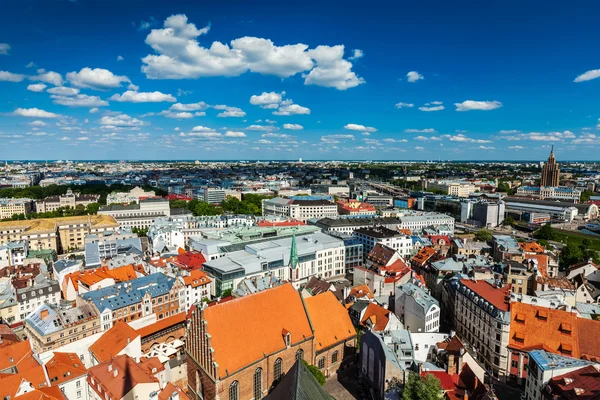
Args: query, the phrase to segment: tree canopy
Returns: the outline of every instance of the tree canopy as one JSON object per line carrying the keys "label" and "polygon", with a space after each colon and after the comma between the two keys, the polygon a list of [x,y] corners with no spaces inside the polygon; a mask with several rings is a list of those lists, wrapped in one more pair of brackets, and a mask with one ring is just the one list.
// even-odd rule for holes
{"label": "tree canopy", "polygon": [[556,240],[556,232],[553,227],[549,224],[545,224],[539,229],[535,232],[534,236],[538,239],[542,239],[550,241],[551,240]]}
{"label": "tree canopy", "polygon": [[492,232],[486,229],[481,229],[475,233],[475,240],[483,242],[490,242],[492,239]]}
{"label": "tree canopy", "polygon": [[440,400],[442,391],[440,381],[435,376],[428,374],[422,378],[418,374],[410,372],[405,383],[402,393],[402,400]]}

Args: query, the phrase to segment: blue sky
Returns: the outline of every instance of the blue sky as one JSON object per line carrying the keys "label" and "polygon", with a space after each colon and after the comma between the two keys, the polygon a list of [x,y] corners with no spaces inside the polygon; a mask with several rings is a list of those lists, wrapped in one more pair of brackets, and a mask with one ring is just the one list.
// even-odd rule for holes
{"label": "blue sky", "polygon": [[244,1],[199,2],[195,1],[56,0],[20,1],[7,0],[0,16],[0,159],[399,159],[482,159],[533,160],[546,158],[553,143],[559,160],[598,160],[600,145],[600,54],[598,50],[600,4],[589,1],[586,7],[573,7],[557,1],[504,2],[493,5],[473,1],[387,2],[263,2],[257,5]]}

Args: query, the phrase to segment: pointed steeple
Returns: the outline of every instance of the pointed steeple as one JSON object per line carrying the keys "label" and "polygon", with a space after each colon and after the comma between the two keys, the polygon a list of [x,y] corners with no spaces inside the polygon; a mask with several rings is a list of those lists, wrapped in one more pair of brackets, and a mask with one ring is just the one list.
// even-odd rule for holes
{"label": "pointed steeple", "polygon": [[296,240],[295,233],[294,231],[292,238],[290,253],[290,258],[289,263],[290,267],[294,269],[298,265],[299,261],[298,257]]}

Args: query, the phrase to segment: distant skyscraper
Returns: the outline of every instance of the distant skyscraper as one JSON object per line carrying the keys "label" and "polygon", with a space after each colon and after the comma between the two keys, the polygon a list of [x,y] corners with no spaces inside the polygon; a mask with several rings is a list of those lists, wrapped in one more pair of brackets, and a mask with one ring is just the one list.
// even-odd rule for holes
{"label": "distant skyscraper", "polygon": [[560,171],[558,166],[554,155],[553,146],[549,157],[547,163],[543,165],[540,182],[540,186],[547,186],[554,187],[559,186],[559,179]]}

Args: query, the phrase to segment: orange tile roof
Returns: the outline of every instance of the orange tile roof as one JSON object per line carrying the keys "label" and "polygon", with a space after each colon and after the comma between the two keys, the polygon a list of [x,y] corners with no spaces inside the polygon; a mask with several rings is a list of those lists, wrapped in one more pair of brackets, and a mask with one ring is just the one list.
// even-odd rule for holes
{"label": "orange tile roof", "polygon": [[549,256],[545,254],[530,254],[526,256],[527,261],[528,260],[537,260],[537,262],[538,270],[543,277],[548,277],[548,270]]}
{"label": "orange tile roof", "polygon": [[152,324],[146,326],[137,330],[141,338],[149,336],[162,330],[181,323],[186,320],[186,313],[182,312],[160,320]]}
{"label": "orange tile roof", "polygon": [[11,369],[16,369],[16,374],[6,373],[0,375],[0,398],[4,398],[8,396],[14,398],[19,387],[23,380],[30,382],[35,388],[41,388],[49,385],[46,376],[44,368],[35,358],[31,343],[28,339],[27,341],[19,342],[12,345],[0,348],[0,371]]}
{"label": "orange tile roof", "polygon": [[370,303],[367,307],[361,322],[362,326],[367,326],[367,322],[369,321],[374,331],[378,332],[384,330],[387,325],[389,321],[389,317],[390,311],[374,303]]}
{"label": "orange tile roof", "polygon": [[62,392],[58,387],[48,387],[46,388],[37,389],[21,395],[17,398],[20,400],[67,400],[67,399]]}
{"label": "orange tile roof", "polygon": [[434,255],[435,255],[437,251],[431,247],[423,247],[411,260],[422,265],[426,262]]}
{"label": "orange tile roof", "polygon": [[365,283],[364,285],[360,285],[352,288],[349,293],[349,296],[353,296],[357,298],[361,298],[366,296],[367,298],[372,299],[374,298],[373,294],[370,289]]}
{"label": "orange tile roof", "polygon": [[55,352],[53,357],[46,365],[47,372],[52,386],[56,386],[63,383],[79,377],[83,375],[86,375],[87,371],[85,367],[76,353],[69,353]]}
{"label": "orange tile roof", "polygon": [[319,295],[310,297],[305,300],[306,307],[312,323],[315,334],[315,343],[316,349],[318,352],[355,336],[356,332],[345,307],[341,305],[335,296],[332,292],[327,292]]}
{"label": "orange tile roof", "polygon": [[[291,334],[292,344],[314,336],[300,296],[291,284],[285,284],[261,292],[239,298],[207,308],[203,311],[207,326],[207,331],[211,335],[214,361],[219,365],[219,374],[221,378],[264,358],[264,354],[274,353],[285,348],[285,342],[281,331],[286,328]],[[244,329],[244,335],[240,334],[240,329]]]}
{"label": "orange tile roof", "polygon": [[212,281],[204,271],[197,269],[191,271],[189,276],[185,276],[183,279],[186,286],[190,286],[194,288],[201,286],[206,285],[212,282]]}
{"label": "orange tile roof", "polygon": [[600,321],[577,317],[575,328],[577,332],[577,338],[579,350],[579,356],[595,362],[600,362],[600,342],[598,339],[598,335],[600,332]]}
{"label": "orange tile roof", "polygon": [[150,376],[155,376],[155,374],[165,370],[165,366],[161,363],[158,357],[142,357],[138,363],[139,366]]}
{"label": "orange tile roof", "polygon": [[476,293],[500,310],[509,311],[510,307],[510,285],[506,285],[500,288],[497,287],[483,280],[475,281],[468,279],[461,279],[461,283]]}
{"label": "orange tile roof", "polygon": [[407,229],[400,229],[399,227],[398,232],[399,232],[408,236],[412,236],[412,234],[411,230]]}
{"label": "orange tile roof", "polygon": [[201,252],[195,251],[190,251],[177,255],[177,261],[181,264],[188,269],[201,269],[204,263],[207,261],[205,257]]}
{"label": "orange tile roof", "polygon": [[101,363],[109,360],[119,354],[128,344],[139,336],[138,332],[123,321],[119,321],[111,328],[107,331],[93,344],[89,348],[90,351],[97,360]]}
{"label": "orange tile roof", "polygon": [[[150,383],[156,383],[156,390],[159,389],[158,379],[153,376],[148,375],[144,369],[138,365],[135,360],[127,355],[121,355],[113,358],[113,359],[90,368],[88,371],[88,382],[91,388],[103,398],[107,394],[114,399],[121,399],[135,387],[139,384]],[[98,385],[102,386],[102,392],[99,392]],[[93,378],[95,384],[90,383]]]}
{"label": "orange tile roof", "polygon": [[179,398],[179,400],[190,400],[186,393],[179,387],[177,387],[171,383],[169,381],[165,387],[164,389],[159,392],[158,397],[159,400],[171,400],[171,397],[174,392],[178,392]]}
{"label": "orange tile roof", "polygon": [[541,245],[536,242],[520,242],[519,245],[524,252],[531,253],[544,253],[544,249]]}
{"label": "orange tile roof", "polygon": [[578,331],[566,332],[560,328],[567,324],[574,325],[576,321],[576,315],[565,311],[546,308],[518,302],[512,302],[512,309],[509,342],[508,347],[519,350],[545,349],[554,353],[563,353],[561,350],[564,349],[564,345],[569,345],[572,349],[570,353],[564,352],[564,354],[574,357],[579,358],[579,349],[577,343]]}

